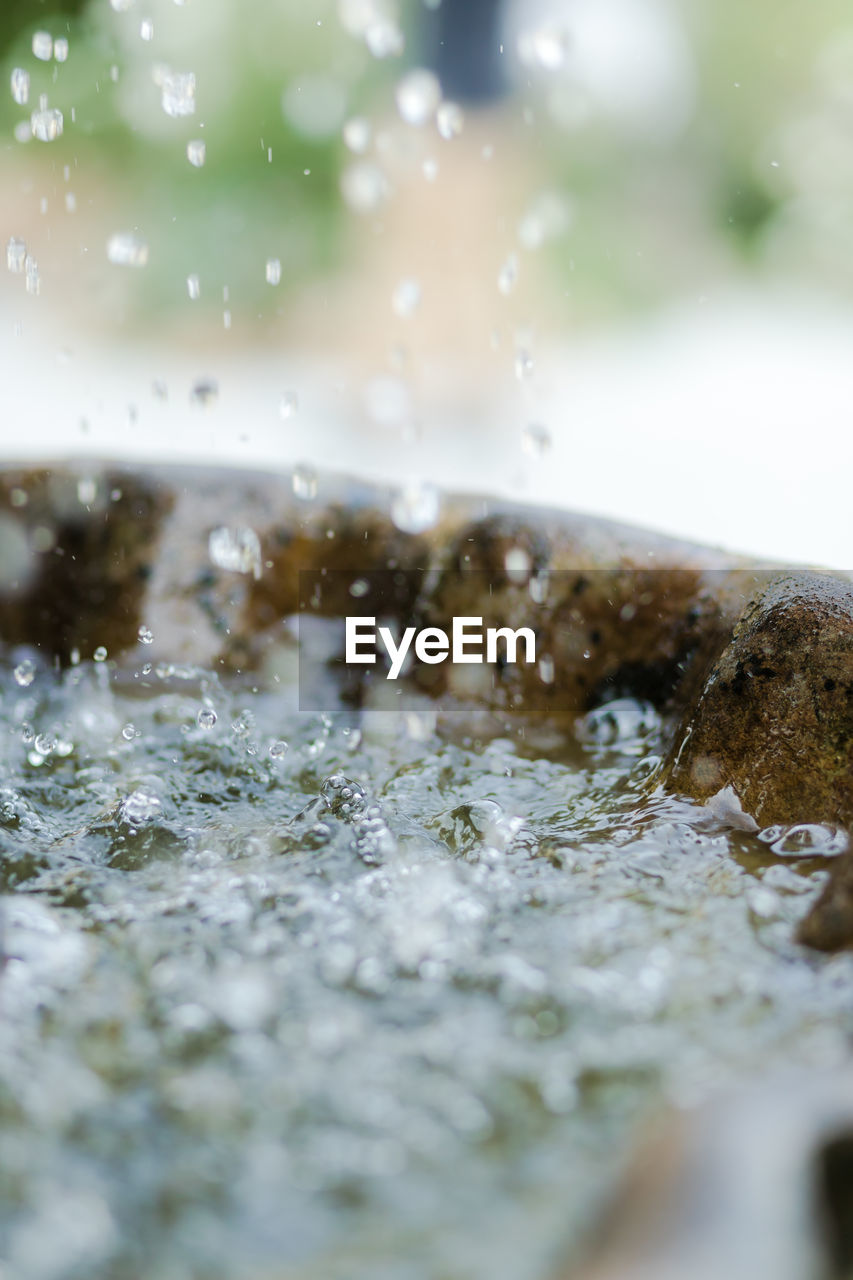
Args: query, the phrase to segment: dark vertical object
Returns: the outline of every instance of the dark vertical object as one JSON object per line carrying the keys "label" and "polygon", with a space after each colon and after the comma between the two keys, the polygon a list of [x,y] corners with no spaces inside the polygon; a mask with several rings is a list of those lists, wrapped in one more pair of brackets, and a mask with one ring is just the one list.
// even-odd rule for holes
{"label": "dark vertical object", "polygon": [[500,47],[503,0],[441,0],[439,9],[425,13],[422,24],[422,59],[439,77],[444,94],[447,98],[471,105],[486,105],[502,97],[508,91]]}

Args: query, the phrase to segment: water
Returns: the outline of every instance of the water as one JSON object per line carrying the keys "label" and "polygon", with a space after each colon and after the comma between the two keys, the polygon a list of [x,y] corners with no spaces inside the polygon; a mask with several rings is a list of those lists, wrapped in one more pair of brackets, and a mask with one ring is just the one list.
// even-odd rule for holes
{"label": "water", "polygon": [[462,133],[464,125],[464,113],[459,105],[451,101],[443,101],[438,107],[436,113],[436,123],[438,131],[444,140],[450,140],[458,136]]}
{"label": "water", "polygon": [[[477,733],[471,708],[447,708],[441,735],[431,705],[410,716],[296,713],[287,685],[234,679],[164,662],[122,670],[84,661],[64,674],[37,664],[33,684],[0,681],[0,834],[4,970],[0,1097],[3,1150],[0,1221],[13,1272],[35,1280],[68,1280],[81,1274],[232,1277],[285,1274],[307,1280],[545,1278],[607,1196],[624,1150],[661,1100],[684,1104],[780,1063],[821,1066],[841,1058],[853,1023],[848,997],[853,957],[811,957],[789,941],[826,872],[824,860],[778,860],[757,835],[731,829],[706,809],[660,796],[648,782],[661,750],[659,719],[647,705],[625,701],[588,716],[575,743],[523,721]],[[56,749],[33,756],[33,738]]]}
{"label": "water", "polygon": [[31,46],[34,57],[42,61],[49,61],[53,54],[53,41],[50,34],[42,30],[38,30],[33,34]]}
{"label": "water", "polygon": [[405,277],[398,282],[393,292],[392,299],[392,309],[400,318],[406,318],[414,314],[420,305],[422,294],[420,282],[412,277]]}
{"label": "water", "polygon": [[57,108],[40,107],[38,111],[32,113],[30,124],[32,136],[43,142],[52,142],[62,135],[64,126],[63,113]]}
{"label": "water", "polygon": [[265,278],[267,283],[274,286],[280,284],[282,276],[281,260],[275,258],[271,258],[267,260],[265,267]]}
{"label": "water", "polygon": [[169,116],[179,118],[195,114],[195,104],[196,78],[193,72],[183,72],[165,71],[160,82],[162,110]]}
{"label": "water", "polygon": [[421,482],[416,482],[405,487],[392,497],[391,514],[395,526],[403,532],[415,534],[424,532],[436,525],[440,510],[440,495],[435,486]]}
{"label": "water", "polygon": [[29,99],[30,81],[30,76],[27,70],[17,67],[12,70],[10,78],[10,86],[13,99],[18,105],[26,105]]}
{"label": "water", "polygon": [[434,116],[441,101],[441,87],[437,78],[432,72],[417,68],[405,74],[396,87],[395,95],[398,112],[405,123],[415,126],[423,126]]}
{"label": "water", "polygon": [[53,51],[53,55],[56,61],[62,63],[67,61],[69,52],[69,41],[65,38],[59,37],[54,41]]}
{"label": "water", "polygon": [[199,139],[192,139],[187,144],[187,157],[191,165],[195,167],[203,167],[206,157],[206,145],[204,141]]}
{"label": "water", "polygon": [[108,241],[106,251],[108,260],[116,265],[140,268],[146,266],[149,258],[149,247],[146,241],[135,232],[124,231],[113,234]]}
{"label": "water", "polygon": [[7,268],[11,273],[20,274],[24,272],[25,265],[27,254],[27,249],[25,241],[11,237],[7,244],[6,251],[6,256]]}

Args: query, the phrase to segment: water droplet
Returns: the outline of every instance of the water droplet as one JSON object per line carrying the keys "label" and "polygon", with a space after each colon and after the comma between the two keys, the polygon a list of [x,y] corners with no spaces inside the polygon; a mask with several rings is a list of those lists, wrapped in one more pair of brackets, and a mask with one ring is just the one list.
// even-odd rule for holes
{"label": "water droplet", "polygon": [[19,105],[26,105],[29,99],[30,81],[30,75],[25,69],[17,67],[12,71],[10,79],[11,91],[14,101]]}
{"label": "water droplet", "polygon": [[64,122],[62,112],[56,108],[43,108],[32,114],[30,124],[32,135],[40,141],[47,142],[55,140],[62,135]]}
{"label": "water droplet", "polygon": [[345,144],[353,153],[362,154],[366,151],[370,143],[371,135],[371,127],[369,121],[363,117],[353,117],[344,124],[343,131],[343,137]]}
{"label": "water droplet", "polygon": [[269,754],[271,758],[278,760],[284,757],[288,750],[288,743],[282,740],[276,740],[269,746]]}
{"label": "water droplet", "polygon": [[122,730],[122,737],[127,741],[132,741],[138,734],[135,726],[131,723],[127,723]]}
{"label": "water droplet", "polygon": [[310,501],[316,497],[318,489],[318,481],[316,472],[313,468],[304,464],[298,464],[294,469],[292,475],[292,487],[294,495],[301,500]]}
{"label": "water droplet", "polygon": [[290,420],[297,414],[299,406],[299,398],[297,392],[293,390],[288,390],[283,393],[279,403],[279,416],[284,421]]}
{"label": "water droplet", "polygon": [[541,457],[551,448],[552,438],[548,428],[540,424],[529,424],[523,429],[521,437],[523,451],[532,457]]}
{"label": "water droplet", "polygon": [[55,60],[60,63],[67,61],[69,50],[69,43],[66,38],[60,37],[54,43],[54,47],[53,52]]}
{"label": "water droplet", "polygon": [[396,527],[403,532],[415,534],[423,532],[433,527],[438,519],[440,507],[440,495],[435,487],[427,483],[414,483],[405,487],[394,496],[391,507],[391,516]]}
{"label": "water droplet", "polygon": [[75,194],[71,192],[66,192],[64,199],[65,208],[68,213],[74,213],[77,207],[77,203]]}
{"label": "water droplet", "polygon": [[17,684],[22,687],[28,687],[34,682],[36,670],[35,662],[29,659],[25,659],[14,668],[14,677]]}
{"label": "water droplet", "polygon": [[367,580],[360,578],[352,582],[349,588],[349,594],[355,598],[362,598],[369,592],[369,584]]}
{"label": "water droplet", "polygon": [[153,632],[145,625],[141,625],[139,628],[137,633],[139,642],[145,645],[153,644],[154,638]]}
{"label": "water droplet", "polygon": [[34,747],[37,753],[43,757],[50,755],[55,749],[56,744],[54,739],[47,734],[41,734],[35,737]]}
{"label": "water droplet", "polygon": [[399,281],[393,293],[392,300],[392,306],[395,313],[402,318],[410,317],[417,309],[421,300],[421,287],[419,282],[416,278],[407,277]]}
{"label": "water droplet", "polygon": [[459,104],[449,101],[442,101],[436,110],[436,123],[439,134],[447,141],[459,136],[462,132],[464,125],[464,114]]}
{"label": "water droplet", "polygon": [[220,568],[227,571],[253,575],[256,580],[261,577],[262,567],[260,539],[253,529],[246,527],[229,528],[221,525],[210,533],[208,541],[208,549],[211,561]]}
{"label": "water droplet", "polygon": [[219,392],[218,383],[213,379],[200,379],[191,387],[190,398],[191,403],[207,408],[217,400]]}
{"label": "water droplet", "polygon": [[563,67],[567,58],[570,41],[568,31],[560,24],[548,23],[523,37],[520,43],[520,52],[523,60],[534,63],[545,71],[557,71]]}
{"label": "water droplet", "polygon": [[277,286],[281,282],[282,270],[280,259],[275,258],[271,258],[266,261],[265,270],[265,278],[267,283],[273,286]]}
{"label": "water droplet", "polygon": [[26,258],[26,243],[13,237],[7,242],[6,254],[7,269],[12,273],[19,274],[23,272]]}
{"label": "water droplet", "polygon": [[142,268],[148,263],[149,250],[147,242],[134,232],[125,231],[115,233],[108,239],[106,252],[108,260],[115,265]]}
{"label": "water droplet", "polygon": [[157,818],[162,810],[162,804],[158,796],[152,791],[146,788],[138,788],[122,801],[119,807],[119,818],[129,826],[136,827]]}
{"label": "water droplet", "polygon": [[188,295],[191,300],[197,300],[200,296],[200,280],[198,275],[193,274],[187,277],[187,289]]}
{"label": "water droplet", "polygon": [[370,419],[379,426],[394,428],[400,427],[410,417],[412,410],[411,394],[407,382],[402,378],[385,375],[380,375],[367,382],[364,391],[365,409]]}
{"label": "water droplet", "polygon": [[564,197],[552,192],[546,192],[537,197],[525,212],[518,226],[518,237],[521,244],[527,251],[535,251],[548,241],[562,235],[571,223],[571,206]]}
{"label": "water droplet", "polygon": [[533,359],[531,354],[526,348],[519,348],[516,353],[515,358],[515,375],[518,380],[523,381],[531,377],[533,373],[534,365]]}
{"label": "water droplet", "polygon": [[217,713],[211,708],[204,707],[198,711],[197,722],[200,728],[207,730],[212,729],[216,723],[217,719]]}
{"label": "water droplet", "polygon": [[136,0],[110,0],[110,3],[113,10],[117,12],[124,12],[129,11],[133,6]]}
{"label": "water droplet", "polygon": [[152,41],[154,37],[154,23],[149,19],[143,19],[140,24],[140,36],[143,41],[148,42]]}
{"label": "water droplet", "polygon": [[370,23],[365,32],[365,42],[370,53],[378,59],[382,59],[401,55],[404,49],[404,36],[398,25],[389,19],[379,19]]}
{"label": "water droplet", "polygon": [[439,168],[437,161],[432,158],[428,158],[423,161],[422,168],[423,175],[428,182],[434,182],[438,176]]}
{"label": "water droplet", "polygon": [[51,35],[47,32],[40,30],[34,33],[32,37],[32,51],[34,56],[41,61],[46,61],[50,60],[53,50],[53,41]]}
{"label": "water droplet", "polygon": [[385,175],[376,164],[366,161],[350,164],[344,171],[341,177],[341,193],[347,205],[353,212],[364,214],[375,211],[387,198],[389,189]]}
{"label": "water droplet", "polygon": [[417,68],[407,73],[399,82],[395,92],[395,97],[398,111],[404,122],[414,126],[421,126],[427,123],[435,113],[441,100],[441,88],[437,77],[430,71],[421,68]]}
{"label": "water droplet", "polygon": [[199,139],[193,139],[188,142],[186,150],[187,157],[191,165],[195,167],[203,167],[206,157],[206,145],[204,141]]}
{"label": "water droplet", "polygon": [[90,507],[95,503],[97,496],[97,482],[95,478],[91,476],[81,476],[77,482],[77,499],[80,505],[86,507]]}
{"label": "water droplet", "polygon": [[516,287],[519,269],[518,256],[514,253],[510,253],[500,269],[497,280],[499,292],[504,296],[509,296]]}
{"label": "water droplet", "polygon": [[183,72],[163,71],[160,83],[162,108],[167,115],[177,118],[195,114],[195,101],[196,81],[195,74],[191,72]]}
{"label": "water droplet", "polygon": [[513,547],[507,550],[504,559],[505,568],[510,581],[526,584],[529,578],[532,562],[530,555],[523,547]]}
{"label": "water droplet", "polygon": [[27,293],[37,297],[40,291],[40,276],[37,261],[27,253],[25,260],[25,285]]}
{"label": "water droplet", "polygon": [[94,661],[100,663],[104,662],[107,658],[108,654],[108,649],[104,646],[99,646],[94,650],[93,657]]}

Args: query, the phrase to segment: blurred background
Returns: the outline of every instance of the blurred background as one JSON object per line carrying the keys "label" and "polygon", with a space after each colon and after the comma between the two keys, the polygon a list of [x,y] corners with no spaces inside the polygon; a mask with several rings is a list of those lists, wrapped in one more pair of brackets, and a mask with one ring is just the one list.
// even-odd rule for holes
{"label": "blurred background", "polygon": [[5,0],[0,21],[4,90],[0,98],[0,224],[8,268],[0,280],[0,449],[5,459],[43,454],[188,459],[294,469],[294,483],[310,499],[313,468],[349,469],[402,486],[411,524],[436,518],[435,486],[503,492],[520,500],[559,503],[782,559],[852,566],[853,530],[847,513],[853,386],[853,15],[841,1],[635,0],[154,0]]}

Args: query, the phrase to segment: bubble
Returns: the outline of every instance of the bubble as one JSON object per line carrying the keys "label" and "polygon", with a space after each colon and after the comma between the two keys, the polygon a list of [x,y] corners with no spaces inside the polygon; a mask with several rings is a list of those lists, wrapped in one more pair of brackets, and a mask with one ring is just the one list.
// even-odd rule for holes
{"label": "bubble", "polygon": [[509,296],[514,290],[517,284],[519,269],[518,256],[514,253],[510,253],[500,269],[497,282],[499,292],[504,296]]}
{"label": "bubble", "polygon": [[158,796],[150,789],[142,787],[134,791],[122,801],[119,807],[119,817],[123,822],[132,827],[136,827],[142,824],[153,820],[158,817],[162,810],[162,804]]}
{"label": "bubble", "polygon": [[277,286],[281,282],[282,270],[280,259],[275,258],[271,258],[266,261],[265,268],[265,278],[267,283],[273,286]]}
{"label": "bubble", "polygon": [[197,300],[200,296],[200,280],[198,275],[192,274],[186,280],[188,296],[192,300]]}
{"label": "bubble", "polygon": [[31,114],[31,131],[33,136],[40,141],[47,142],[53,141],[62,135],[64,122],[62,112],[57,108],[43,108]]}
{"label": "bubble", "polygon": [[194,73],[165,71],[160,82],[161,92],[161,104],[165,113],[174,118],[184,117],[195,113],[195,102],[196,80]]}
{"label": "bubble", "polygon": [[421,68],[416,68],[403,76],[396,88],[395,96],[398,112],[405,123],[415,126],[421,126],[427,123],[435,113],[441,100],[441,92],[439,80],[432,72]]}
{"label": "bubble", "polygon": [[293,390],[288,390],[283,393],[279,403],[279,416],[284,421],[290,420],[297,414],[299,406],[299,400],[298,393]]}
{"label": "bubble", "polygon": [[29,99],[30,81],[30,74],[24,69],[16,66],[11,73],[10,84],[12,96],[15,102],[19,105],[26,105]]}
{"label": "bubble", "polygon": [[34,33],[32,37],[32,51],[34,56],[41,61],[50,61],[53,50],[53,41],[51,35],[43,30],[39,30]]}
{"label": "bubble", "polygon": [[187,157],[191,165],[195,167],[203,167],[206,157],[206,145],[204,141],[200,139],[193,139],[188,142],[186,150]]}
{"label": "bubble", "polygon": [[67,39],[60,37],[54,43],[53,54],[56,61],[60,63],[67,61],[69,50],[69,43]]}
{"label": "bubble", "polygon": [[98,663],[104,662],[108,656],[108,649],[104,646],[99,646],[94,650],[93,657],[94,661]]}
{"label": "bubble", "polygon": [[526,425],[521,434],[522,448],[529,456],[541,457],[550,449],[552,442],[551,432],[542,424],[535,423]]}
{"label": "bubble", "polygon": [[414,314],[421,302],[421,287],[418,279],[408,277],[400,280],[394,290],[392,297],[392,306],[395,313],[402,318],[406,318]]}
{"label": "bubble", "polygon": [[269,754],[272,759],[278,760],[284,757],[288,750],[288,743],[283,740],[276,740],[269,746]]}
{"label": "bubble", "polygon": [[440,496],[438,490],[430,484],[419,482],[406,486],[393,497],[391,508],[391,517],[396,527],[403,532],[414,534],[423,532],[433,527],[438,519],[440,507]]}
{"label": "bubble", "polygon": [[56,745],[55,739],[46,734],[41,734],[35,737],[34,746],[39,755],[46,757],[54,752]]}
{"label": "bubble", "polygon": [[349,165],[344,171],[341,177],[341,192],[345,202],[353,212],[364,214],[372,212],[379,208],[388,196],[388,183],[382,170],[373,162],[361,161]]}
{"label": "bubble", "polygon": [[436,123],[439,134],[446,140],[451,140],[462,133],[464,125],[464,114],[459,104],[451,101],[442,101],[436,110]]}
{"label": "bubble", "polygon": [[261,549],[260,541],[255,530],[247,527],[230,528],[221,525],[210,533],[208,541],[208,550],[211,561],[218,567],[226,571],[247,574],[251,573],[255,579],[260,579],[262,570]]}
{"label": "bubble", "polygon": [[294,467],[292,475],[292,487],[294,495],[301,500],[312,500],[316,497],[318,489],[318,481],[316,472],[311,466],[300,464]]}
{"label": "bubble", "polygon": [[139,642],[145,645],[153,644],[154,638],[153,632],[145,625],[141,625],[138,630],[137,634]]}
{"label": "bubble", "polygon": [[369,121],[363,117],[353,117],[346,122],[343,127],[343,139],[349,150],[356,154],[363,154],[369,146],[371,138],[371,127]]}
{"label": "bubble", "polygon": [[204,707],[199,710],[197,717],[197,722],[200,728],[208,730],[212,729],[217,721],[217,713],[211,708]]}
{"label": "bubble", "polygon": [[122,737],[127,741],[131,741],[138,736],[138,732],[135,726],[131,723],[127,723],[122,730]]}
{"label": "bubble", "polygon": [[218,383],[213,379],[200,379],[193,384],[190,393],[190,403],[207,408],[217,400],[219,393]]}
{"label": "bubble", "polygon": [[27,254],[25,258],[24,269],[25,267],[25,285],[27,293],[35,296],[39,294],[40,290],[40,276],[37,262],[31,255]]}
{"label": "bubble", "polygon": [[133,231],[116,232],[108,239],[106,252],[108,260],[115,265],[137,268],[143,268],[148,262],[149,250],[147,242]]}
{"label": "bubble", "polygon": [[8,242],[6,248],[6,258],[7,268],[11,273],[18,274],[23,273],[27,254],[26,251],[26,243],[22,240],[12,237]]}
{"label": "bubble", "polygon": [[36,669],[35,663],[29,659],[25,659],[16,666],[14,670],[14,677],[17,684],[22,687],[29,687],[35,679]]}

